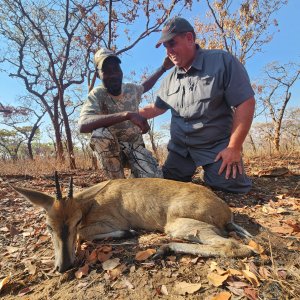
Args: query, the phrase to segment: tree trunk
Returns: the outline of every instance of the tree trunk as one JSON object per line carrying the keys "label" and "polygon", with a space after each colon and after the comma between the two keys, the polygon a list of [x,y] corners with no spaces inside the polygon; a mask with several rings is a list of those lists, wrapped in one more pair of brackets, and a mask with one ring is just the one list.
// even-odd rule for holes
{"label": "tree trunk", "polygon": [[46,112],[45,110],[44,112],[41,116],[40,115],[32,128],[30,135],[28,139],[27,145],[28,149],[28,154],[30,159],[32,160],[34,159],[33,156],[32,145],[32,141],[35,135],[37,130],[38,130],[39,126],[38,124],[45,114]]}
{"label": "tree trunk", "polygon": [[61,135],[58,122],[54,122],[53,126],[54,126],[55,137],[56,149],[56,157],[59,161],[64,162],[65,158],[64,157],[63,143],[62,142]]}
{"label": "tree trunk", "polygon": [[76,169],[76,164],[75,160],[73,144],[72,140],[72,136],[70,128],[68,116],[65,108],[64,99],[64,95],[62,90],[61,89],[59,96],[59,100],[61,112],[62,113],[65,130],[67,141],[67,148],[69,160],[70,169]]}
{"label": "tree trunk", "polygon": [[155,142],[154,134],[152,130],[151,129],[148,133],[149,137],[150,137],[150,141],[153,152],[157,160],[159,160],[158,150],[156,145]]}
{"label": "tree trunk", "polygon": [[94,152],[92,152],[91,161],[92,159],[92,167],[94,171],[99,170],[98,165],[98,160]]}
{"label": "tree trunk", "polygon": [[27,143],[28,153],[29,159],[31,160],[35,159],[33,157],[32,145],[31,142],[32,144],[32,139],[29,139]]}
{"label": "tree trunk", "polygon": [[279,123],[277,123],[275,127],[275,130],[273,142],[275,147],[275,149],[278,153],[280,149],[280,134],[281,124]]}
{"label": "tree trunk", "polygon": [[249,134],[250,143],[252,147],[255,154],[257,153],[257,151],[253,138],[251,134]]}

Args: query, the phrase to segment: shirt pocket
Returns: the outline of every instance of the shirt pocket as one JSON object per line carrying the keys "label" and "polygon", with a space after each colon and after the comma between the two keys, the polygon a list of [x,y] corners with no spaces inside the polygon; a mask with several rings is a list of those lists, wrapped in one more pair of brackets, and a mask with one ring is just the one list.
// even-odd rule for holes
{"label": "shirt pocket", "polygon": [[167,92],[167,99],[168,104],[174,108],[179,106],[181,104],[180,97],[180,84],[176,84],[176,85],[171,86]]}
{"label": "shirt pocket", "polygon": [[206,100],[212,98],[213,94],[213,89],[215,78],[214,76],[205,76],[198,79],[195,91],[194,100],[195,102],[200,101]]}

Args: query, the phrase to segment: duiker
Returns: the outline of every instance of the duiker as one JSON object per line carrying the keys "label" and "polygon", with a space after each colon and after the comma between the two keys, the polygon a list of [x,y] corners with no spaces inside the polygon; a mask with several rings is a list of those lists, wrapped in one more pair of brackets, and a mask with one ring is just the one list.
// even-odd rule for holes
{"label": "duiker", "polygon": [[102,182],[83,191],[73,195],[72,179],[67,197],[62,197],[56,174],[56,197],[36,191],[18,187],[13,188],[33,203],[44,208],[47,213],[47,225],[51,233],[55,252],[55,267],[60,272],[64,272],[73,265],[75,258],[75,250],[77,235],[80,239],[89,240],[100,239],[108,237],[124,237],[130,235],[133,229],[142,229],[152,231],[156,230],[164,232],[173,238],[183,239],[193,243],[170,242],[157,251],[158,255],[170,250],[179,253],[186,253],[198,255],[205,257],[215,256],[228,257],[246,257],[253,253],[249,247],[231,239],[226,238],[227,229],[234,230],[244,237],[251,237],[248,232],[233,222],[231,210],[226,203],[214,194],[211,190],[199,185],[155,178],[120,179]]}

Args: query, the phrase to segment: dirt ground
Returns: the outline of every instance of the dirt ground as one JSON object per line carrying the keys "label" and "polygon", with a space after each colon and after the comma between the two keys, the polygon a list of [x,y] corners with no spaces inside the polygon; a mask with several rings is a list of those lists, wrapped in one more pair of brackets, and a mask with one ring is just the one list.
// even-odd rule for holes
{"label": "dirt ground", "polygon": [[[227,202],[234,212],[236,222],[254,235],[250,244],[260,254],[244,259],[204,258],[188,255],[171,255],[162,259],[152,260],[150,255],[162,244],[168,242],[168,237],[163,234],[141,232],[137,238],[125,240],[109,240],[83,243],[77,254],[77,264],[75,268],[63,274],[59,274],[53,270],[54,263],[53,250],[50,237],[45,226],[45,215],[43,210],[33,206],[14,192],[7,183],[35,189],[49,193],[54,192],[53,174],[45,174],[37,176],[26,176],[22,174],[4,174],[0,172],[0,298],[5,299],[189,299],[300,299],[300,158],[296,156],[278,160],[256,158],[246,161],[247,171],[253,181],[253,189],[247,195],[240,195],[215,192]],[[101,177],[93,171],[78,171],[59,173],[63,184],[66,188],[70,176],[74,176],[74,183],[77,191],[101,181]],[[194,183],[201,184],[200,180],[196,178]]]}

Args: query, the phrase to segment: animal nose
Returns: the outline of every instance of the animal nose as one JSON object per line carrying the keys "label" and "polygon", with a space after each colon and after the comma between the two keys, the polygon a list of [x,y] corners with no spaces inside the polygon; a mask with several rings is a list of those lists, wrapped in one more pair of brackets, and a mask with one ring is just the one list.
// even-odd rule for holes
{"label": "animal nose", "polygon": [[63,265],[63,264],[61,265],[57,265],[56,267],[56,271],[60,272],[58,273],[63,273],[68,270],[73,266],[69,264],[67,265]]}
{"label": "animal nose", "polygon": [[63,273],[64,272],[61,266],[56,266],[56,271],[60,272],[58,273]]}

